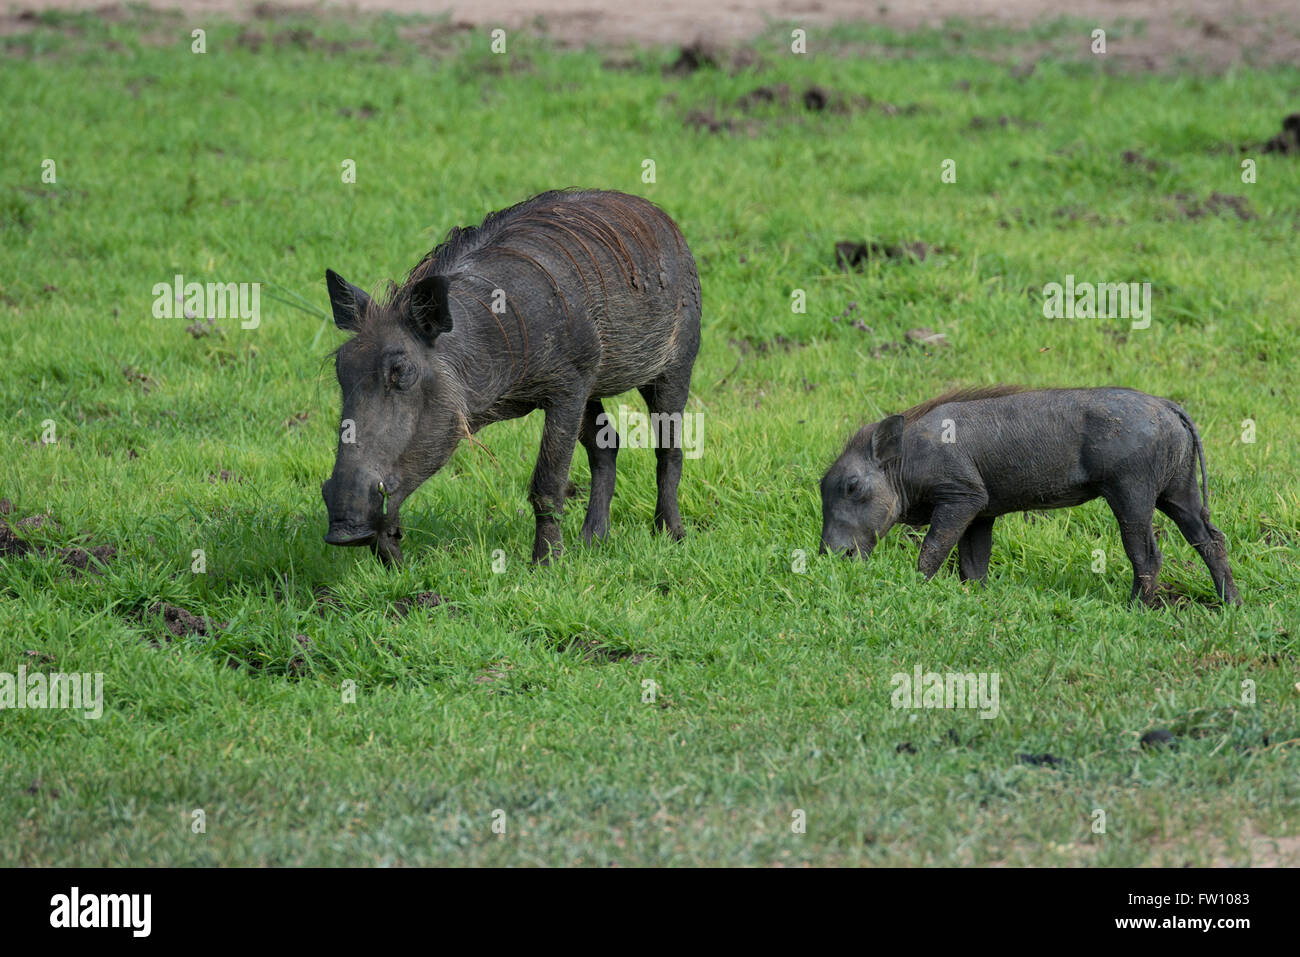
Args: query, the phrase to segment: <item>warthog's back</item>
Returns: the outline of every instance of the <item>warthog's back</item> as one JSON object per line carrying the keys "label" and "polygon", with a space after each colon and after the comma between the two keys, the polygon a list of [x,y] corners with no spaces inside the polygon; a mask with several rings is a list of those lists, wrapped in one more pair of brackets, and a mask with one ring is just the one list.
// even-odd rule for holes
{"label": "warthog's back", "polygon": [[595,395],[611,395],[647,383],[683,357],[689,361],[698,349],[701,302],[699,282],[692,254],[674,221],[649,201],[626,194],[604,191],[551,191],[489,216],[480,227],[457,229],[412,272],[412,279],[431,272],[450,276],[454,319],[494,327],[495,334],[535,368],[549,368],[557,354],[588,370],[594,361]]}
{"label": "warthog's back", "polygon": [[947,457],[965,460],[974,466],[990,496],[990,508],[1056,507],[1078,504],[1102,493],[1109,483],[1131,472],[1150,474],[1161,484],[1193,463],[1193,434],[1184,426],[1185,414],[1170,400],[1123,388],[1029,390],[974,400],[939,404],[918,418],[909,438],[925,447],[949,452]]}

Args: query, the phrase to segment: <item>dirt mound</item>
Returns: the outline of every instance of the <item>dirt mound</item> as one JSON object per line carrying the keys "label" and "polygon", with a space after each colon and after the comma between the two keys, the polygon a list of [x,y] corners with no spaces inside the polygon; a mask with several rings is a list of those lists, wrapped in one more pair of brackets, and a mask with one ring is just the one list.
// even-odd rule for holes
{"label": "dirt mound", "polygon": [[1282,131],[1264,144],[1263,149],[1265,153],[1279,152],[1285,154],[1293,154],[1300,153],[1300,113],[1294,113],[1287,116],[1282,122]]}
{"label": "dirt mound", "polygon": [[1190,194],[1184,193],[1174,194],[1172,198],[1177,208],[1178,218],[1198,220],[1208,216],[1219,216],[1229,213],[1235,214],[1242,222],[1259,218],[1249,200],[1242,196],[1213,192],[1206,200],[1202,201]]}
{"label": "dirt mound", "polygon": [[401,617],[406,618],[416,609],[431,610],[446,603],[446,599],[441,595],[426,591],[407,598],[400,599],[394,603],[394,611]]}
{"label": "dirt mound", "polygon": [[89,572],[97,574],[117,553],[117,549],[111,545],[100,545],[87,550],[77,547],[59,549],[58,553],[61,559],[72,571],[74,577],[80,573]]}
{"label": "dirt mound", "polygon": [[[32,541],[24,533],[34,532],[57,533],[62,532],[62,525],[48,513],[30,515],[10,527],[5,520],[0,519],[0,557],[20,557],[30,554],[44,556],[53,551],[68,568],[73,578],[87,572],[99,575],[107,563],[118,553],[114,545],[102,545],[85,548],[78,545],[51,548]],[[3,499],[0,503],[0,515],[9,515],[15,511],[11,500]],[[84,532],[73,539],[85,541],[90,535]]]}
{"label": "dirt mound", "polygon": [[195,634],[206,637],[214,627],[208,620],[201,618],[182,608],[165,603],[160,602],[150,606],[147,617],[154,618],[161,617],[164,628],[173,638],[183,638]]}
{"label": "dirt mound", "polygon": [[680,48],[677,58],[663,69],[664,75],[680,76],[689,75],[706,68],[716,69],[722,56],[720,49],[713,43],[697,38],[695,41]]}
{"label": "dirt mound", "polygon": [[842,241],[835,244],[835,260],[838,267],[845,272],[851,269],[861,270],[865,265],[874,260],[924,262],[929,255],[942,252],[941,248],[921,241],[903,242],[886,244],[874,241],[863,243],[851,241]]}

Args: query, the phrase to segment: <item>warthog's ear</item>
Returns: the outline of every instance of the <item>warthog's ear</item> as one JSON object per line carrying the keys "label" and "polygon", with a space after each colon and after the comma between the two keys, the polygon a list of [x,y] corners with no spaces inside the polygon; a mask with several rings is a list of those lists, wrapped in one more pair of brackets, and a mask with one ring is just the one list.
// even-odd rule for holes
{"label": "warthog's ear", "polygon": [[361,318],[365,313],[371,301],[369,295],[363,290],[349,283],[332,270],[326,269],[326,280],[335,322],[340,329],[347,331],[356,331],[359,327]]}
{"label": "warthog's ear", "polygon": [[410,318],[415,331],[427,344],[432,345],[437,336],[450,331],[453,324],[449,308],[449,282],[445,276],[431,275],[416,281],[410,287]]}
{"label": "warthog's ear", "polygon": [[872,457],[881,465],[889,464],[902,457],[902,442],[904,426],[904,418],[900,415],[891,415],[880,422],[872,432],[871,445]]}

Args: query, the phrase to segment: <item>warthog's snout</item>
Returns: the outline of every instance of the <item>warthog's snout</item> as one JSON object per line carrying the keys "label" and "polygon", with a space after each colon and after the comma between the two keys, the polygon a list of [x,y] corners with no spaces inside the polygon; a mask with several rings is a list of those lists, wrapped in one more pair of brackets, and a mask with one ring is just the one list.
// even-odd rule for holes
{"label": "warthog's snout", "polygon": [[378,475],[365,474],[356,476],[346,487],[335,477],[322,484],[322,494],[328,511],[329,527],[324,539],[327,544],[345,546],[369,545],[375,541],[383,524],[385,489]]}
{"label": "warthog's snout", "polygon": [[819,546],[819,555],[824,555],[831,553],[845,555],[854,547],[851,539],[833,535],[823,531]]}
{"label": "warthog's snout", "polygon": [[834,554],[844,558],[859,558],[866,559],[874,548],[874,541],[867,542],[859,541],[850,531],[831,529],[823,529],[820,541],[819,550],[819,555]]}
{"label": "warthog's snout", "polygon": [[324,540],[327,544],[345,546],[355,546],[368,545],[374,542],[377,536],[377,531],[373,528],[368,528],[352,525],[331,523]]}
{"label": "warthog's snout", "polygon": [[832,545],[823,539],[819,548],[819,555],[825,555],[829,553],[833,553],[845,558],[865,557],[862,550],[858,544],[854,542],[850,542],[846,545]]}

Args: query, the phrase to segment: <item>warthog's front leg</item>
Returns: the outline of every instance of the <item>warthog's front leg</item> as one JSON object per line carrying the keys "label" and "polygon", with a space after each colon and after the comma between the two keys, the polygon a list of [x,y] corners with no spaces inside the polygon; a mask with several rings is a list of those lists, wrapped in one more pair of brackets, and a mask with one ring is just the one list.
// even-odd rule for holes
{"label": "warthog's front leg", "polygon": [[928,580],[938,572],[957,543],[988,502],[986,498],[965,497],[942,503],[933,510],[929,530],[921,546],[918,567]]}
{"label": "warthog's front leg", "polygon": [[592,399],[587,402],[581,426],[580,439],[587,451],[591,476],[591,488],[586,516],[582,528],[582,536],[585,543],[590,544],[595,540],[604,538],[608,535],[610,506],[615,487],[616,461],[620,443],[620,437],[604,411],[601,399]]}
{"label": "warthog's front leg", "polygon": [[991,553],[994,518],[977,518],[970,525],[958,542],[959,564],[959,574],[963,581],[972,580],[982,582],[986,580]]}
{"label": "warthog's front leg", "polygon": [[370,546],[371,550],[385,567],[395,567],[400,565],[402,561],[402,553],[398,543],[403,536],[400,517],[394,512],[385,516],[374,542]]}
{"label": "warthog's front leg", "polygon": [[535,512],[536,530],[532,559],[535,563],[548,564],[562,553],[561,517],[563,512],[571,460],[577,441],[586,403],[586,391],[576,398],[562,398],[546,410],[540,449],[530,488],[530,500]]}

